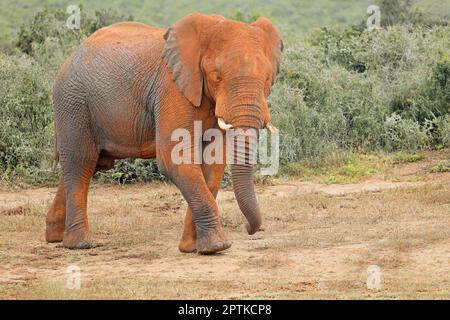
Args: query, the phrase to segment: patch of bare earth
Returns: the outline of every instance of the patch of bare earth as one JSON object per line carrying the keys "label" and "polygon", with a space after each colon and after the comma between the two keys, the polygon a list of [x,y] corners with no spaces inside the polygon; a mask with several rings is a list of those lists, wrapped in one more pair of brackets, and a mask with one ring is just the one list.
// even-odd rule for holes
{"label": "patch of bare earth", "polygon": [[[90,220],[93,231],[104,246],[89,250],[75,251],[65,249],[59,244],[47,244],[44,239],[46,210],[56,190],[52,188],[29,189],[16,191],[0,190],[0,299],[91,298],[134,298],[155,299],[188,298],[285,298],[292,299],[315,298],[425,298],[450,299],[450,174],[444,173],[413,182],[373,180],[351,185],[324,185],[307,182],[292,182],[258,187],[258,195],[265,214],[264,230],[252,236],[246,235],[242,217],[231,190],[220,191],[218,202],[224,228],[233,245],[228,251],[212,256],[179,253],[177,247],[182,228],[186,205],[175,186],[158,183],[128,186],[95,185],[91,188],[89,202]],[[67,268],[71,264],[81,268],[81,290],[66,289]],[[367,267],[377,264],[381,270],[381,288],[373,291],[367,288]]]}

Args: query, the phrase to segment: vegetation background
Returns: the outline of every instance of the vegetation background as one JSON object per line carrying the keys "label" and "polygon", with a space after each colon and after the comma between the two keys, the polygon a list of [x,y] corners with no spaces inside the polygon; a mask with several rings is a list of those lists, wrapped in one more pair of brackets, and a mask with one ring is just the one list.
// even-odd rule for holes
{"label": "vegetation background", "polygon": [[[202,1],[180,0],[151,0],[77,1],[73,3],[57,0],[39,1],[5,0],[0,8],[0,183],[51,184],[55,182],[58,174],[49,170],[53,141],[53,119],[51,98],[52,84],[59,67],[68,55],[88,36],[99,28],[118,21],[134,20],[165,27],[190,12],[219,13],[238,20],[251,21],[262,15],[270,17],[283,34],[285,48],[281,73],[269,101],[275,123],[281,130],[281,175],[295,174],[299,164],[310,167],[331,163],[352,161],[354,154],[396,152],[400,150],[411,152],[427,149],[448,150],[450,139],[450,0],[374,0],[318,1],[296,0],[234,0]],[[96,175],[99,180],[125,183],[163,179],[153,161],[143,160],[117,161],[115,169]],[[66,6],[79,3],[82,13],[81,30],[73,31],[65,28]],[[380,6],[382,29],[369,31],[366,26],[367,7],[374,3]],[[441,165],[444,172],[450,170],[447,162]]]}

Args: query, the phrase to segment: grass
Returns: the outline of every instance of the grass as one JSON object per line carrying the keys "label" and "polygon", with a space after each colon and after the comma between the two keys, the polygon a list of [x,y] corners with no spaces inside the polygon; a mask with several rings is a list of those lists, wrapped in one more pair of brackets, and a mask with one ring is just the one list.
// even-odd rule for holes
{"label": "grass", "polygon": [[431,169],[431,172],[437,173],[450,172],[450,160],[442,160]]}
{"label": "grass", "polygon": [[393,163],[397,164],[400,163],[412,163],[417,162],[424,159],[424,158],[423,154],[417,153],[398,152],[396,153],[395,153],[391,156]]}
{"label": "grass", "polygon": [[289,164],[281,169],[281,174],[291,176],[295,179],[299,179],[305,181],[316,181],[321,183],[332,184],[337,183],[342,184],[359,182],[371,177],[378,176],[382,176],[386,171],[388,164],[383,156],[376,155],[356,154],[351,154],[344,159],[331,164],[326,163],[312,166],[304,162],[300,162]]}
{"label": "grass", "polygon": [[[424,180],[428,172],[439,173],[450,172],[450,163],[448,158],[449,150],[444,148],[443,150],[437,152],[427,151],[403,151],[392,153],[387,153],[383,152],[371,154],[352,153],[334,157],[330,160],[323,159],[318,162],[311,163],[304,161],[291,163],[284,166],[280,169],[279,177],[287,177],[295,180],[308,181],[327,184],[347,184],[363,182],[368,179],[373,179],[403,181],[408,181],[412,182]],[[427,169],[422,171],[421,167]]]}

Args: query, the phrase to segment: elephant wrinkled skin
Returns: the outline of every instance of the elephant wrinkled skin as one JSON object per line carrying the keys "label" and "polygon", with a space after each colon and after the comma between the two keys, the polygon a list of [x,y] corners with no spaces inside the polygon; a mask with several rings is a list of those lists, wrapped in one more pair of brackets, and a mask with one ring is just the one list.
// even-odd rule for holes
{"label": "elephant wrinkled skin", "polygon": [[[185,220],[185,227],[179,248],[183,252],[213,253],[229,248],[232,244],[226,239],[220,223],[216,198],[226,164],[174,164],[169,156],[176,142],[171,141],[171,132],[181,127],[193,133],[195,121],[201,121],[203,132],[210,128],[219,128],[218,118],[222,128],[226,125],[245,130],[249,128],[259,129],[270,123],[270,114],[266,100],[278,72],[282,43],[279,34],[268,19],[262,18],[250,24],[229,20],[217,15],[192,14],[180,20],[168,29],[160,29],[133,22],[117,23],[99,30],[85,40],[61,67],[54,85],[55,130],[57,139],[55,154],[62,167],[62,175],[56,196],[48,212],[47,218],[46,238],[48,242],[63,241],[64,247],[76,249],[95,247],[96,243],[89,229],[87,210],[87,196],[90,180],[96,171],[112,168],[115,159],[130,158],[156,158],[159,168],[180,190],[189,205]],[[232,176],[236,198],[240,208],[248,221],[247,230],[250,235],[261,227],[262,217],[255,195],[253,183],[253,165],[246,162],[232,165]],[[236,157],[248,157],[253,147],[247,145],[243,154],[235,154]]]}

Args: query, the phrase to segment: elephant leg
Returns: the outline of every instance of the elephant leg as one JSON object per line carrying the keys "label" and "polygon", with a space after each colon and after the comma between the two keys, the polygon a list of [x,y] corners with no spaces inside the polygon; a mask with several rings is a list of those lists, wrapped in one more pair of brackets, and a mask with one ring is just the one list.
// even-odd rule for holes
{"label": "elephant leg", "polygon": [[107,157],[100,154],[96,167],[95,172],[109,170],[114,167],[114,165],[115,159],[111,157]]}
{"label": "elephant leg", "polygon": [[63,238],[63,243],[66,248],[77,249],[85,249],[94,247],[97,245],[92,236],[89,228],[87,212],[87,197],[90,181],[94,173],[97,162],[96,160],[92,161],[85,161],[82,166],[72,167],[72,170],[64,170],[64,185],[66,192],[66,213],[65,230]]}
{"label": "elephant leg", "polygon": [[184,253],[188,253],[195,252],[196,250],[196,244],[197,236],[195,226],[192,215],[192,211],[190,207],[188,207],[186,213],[184,223],[184,228],[182,238],[180,241],[179,246],[179,251]]}
{"label": "elephant leg", "polygon": [[46,222],[46,242],[59,242],[63,240],[63,236],[65,227],[66,211],[65,193],[64,186],[64,180],[61,176],[59,183],[56,195],[47,213]]}
{"label": "elephant leg", "polygon": [[203,175],[202,170],[200,165],[188,164],[184,164],[174,167],[165,167],[164,172],[169,173],[171,179],[178,187],[192,210],[192,219],[194,223],[197,237],[196,244],[197,253],[208,254],[224,250],[230,247],[231,243],[226,239],[218,218],[218,210],[214,195],[210,191]]}
{"label": "elephant leg", "polygon": [[[55,242],[59,242],[63,241],[63,237],[65,228],[66,214],[66,203],[65,198],[64,179],[61,175],[58,186],[56,195],[47,213],[46,224],[46,241],[50,243]],[[114,165],[114,159],[109,157],[100,157],[98,160],[95,172],[105,170],[111,169]]]}
{"label": "elephant leg", "polygon": [[89,228],[87,212],[87,195],[90,182],[96,170],[99,156],[93,143],[80,139],[80,143],[76,146],[72,145],[73,151],[60,154],[61,164],[63,171],[66,206],[66,212],[65,229],[63,239],[63,243],[66,248],[77,249],[85,249],[97,246],[93,238]]}
{"label": "elephant leg", "polygon": [[[196,245],[197,235],[194,220],[193,222],[192,211],[190,207],[188,207],[185,217],[184,224],[184,229],[182,237],[180,241],[179,248],[180,252],[187,253],[196,252]],[[215,199],[219,189],[226,165],[224,164],[215,164],[211,165],[202,165],[202,171],[209,190],[213,195]],[[218,222],[220,226],[220,219],[217,215]]]}

